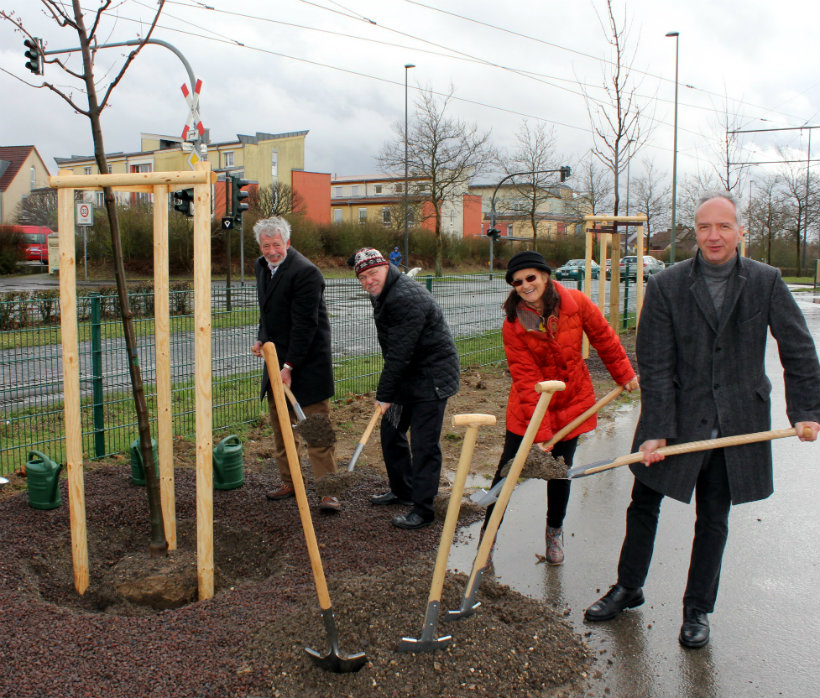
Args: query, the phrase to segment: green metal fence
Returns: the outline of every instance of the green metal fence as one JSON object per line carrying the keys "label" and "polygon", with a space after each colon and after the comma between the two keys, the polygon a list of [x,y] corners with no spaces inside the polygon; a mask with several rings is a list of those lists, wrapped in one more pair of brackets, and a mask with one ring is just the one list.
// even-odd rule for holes
{"label": "green metal fence", "polygon": [[[60,463],[64,461],[62,374],[58,298],[55,292],[44,294],[17,294],[0,302],[0,475],[20,469],[30,450],[41,450]],[[78,297],[81,416],[84,453],[88,459],[126,451],[138,434],[117,296],[108,294],[91,294]],[[256,422],[264,411],[258,396],[263,362],[249,353],[257,333],[258,313],[254,284],[233,285],[229,303],[224,284],[214,284],[212,291],[212,380],[214,432],[228,432],[243,423]],[[504,360],[500,329],[502,317],[500,306],[509,289],[501,278],[482,276],[419,277],[437,299],[454,334],[463,366],[492,364]],[[328,279],[326,297],[331,323],[337,399],[374,390],[382,364],[369,300],[355,279]],[[174,434],[187,436],[195,434],[194,403],[193,291],[171,291],[171,363]],[[155,425],[156,406],[154,349],[153,294],[145,291],[130,295],[138,343],[138,354],[148,405]]]}

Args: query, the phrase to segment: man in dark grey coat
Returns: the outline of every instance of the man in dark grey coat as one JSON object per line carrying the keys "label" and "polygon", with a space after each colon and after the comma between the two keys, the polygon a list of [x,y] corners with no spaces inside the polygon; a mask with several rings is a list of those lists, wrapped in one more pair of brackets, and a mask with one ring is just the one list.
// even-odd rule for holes
{"label": "man in dark grey coat", "polygon": [[635,479],[618,569],[618,582],[584,613],[588,621],[604,621],[644,602],[642,588],[648,573],[662,498],[666,495],[688,504],[694,491],[696,500],[696,524],[686,588],[683,598],[683,622],[678,641],[687,648],[703,647],[709,640],[708,614],[714,610],[731,505],[764,499],[773,492],[772,455],[770,441],[663,458],[656,450],[665,445],[771,429],[770,382],[765,372],[765,348],[769,330],[776,341],[784,373],[788,416],[802,441],[816,441],[820,427],[820,367],[814,344],[802,314],[776,268],[739,256],[736,248],[743,235],[735,203],[729,194],[713,194],[702,199],[694,215],[698,255],[649,278],[639,325],[636,350],[642,391],[641,412],[632,447],[645,452],[644,463],[631,465]]}
{"label": "man in dark grey coat", "polygon": [[[260,317],[257,339],[252,348],[252,354],[262,357],[262,343],[270,340],[275,344],[283,383],[290,387],[306,416],[329,415],[329,399],[334,394],[330,326],[324,298],[325,281],[319,269],[290,245],[290,224],[280,216],[257,221],[253,228],[262,254],[257,260],[255,266]],[[279,500],[294,496],[294,489],[266,369],[262,377],[261,397],[268,396],[269,409],[274,435],[274,455],[282,480],[282,487],[267,494],[268,499]],[[308,446],[308,454],[316,480],[337,471],[335,445]],[[340,510],[337,497],[325,496],[320,500],[320,509],[331,512]]]}
{"label": "man in dark grey coat", "polygon": [[[402,504],[412,507],[407,513],[393,518],[391,524],[404,529],[418,529],[434,521],[433,500],[438,491],[442,459],[440,437],[447,399],[459,391],[460,371],[457,349],[441,309],[428,291],[414,279],[400,273],[397,267],[389,264],[379,252],[372,248],[361,248],[349,260],[363,288],[370,294],[379,342],[384,360],[376,395],[382,414],[380,430],[382,450],[391,490],[370,498],[375,505]],[[412,436],[408,443],[408,429]]]}

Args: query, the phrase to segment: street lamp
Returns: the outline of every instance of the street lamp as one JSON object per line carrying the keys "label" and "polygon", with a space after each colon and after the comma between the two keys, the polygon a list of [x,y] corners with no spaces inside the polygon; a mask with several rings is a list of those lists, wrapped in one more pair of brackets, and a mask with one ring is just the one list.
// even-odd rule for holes
{"label": "street lamp", "polygon": [[408,224],[408,70],[416,66],[413,64],[405,64],[405,104],[404,153],[404,232],[404,264],[409,270],[409,247]]}
{"label": "street lamp", "polygon": [[675,31],[671,31],[664,36],[669,37],[675,37],[675,87],[674,110],[674,130],[673,161],[672,202],[672,213],[671,220],[672,230],[670,246],[670,263],[674,264],[675,260],[676,224],[676,183],[677,161],[678,145],[677,147],[678,125],[678,58],[679,32]]}

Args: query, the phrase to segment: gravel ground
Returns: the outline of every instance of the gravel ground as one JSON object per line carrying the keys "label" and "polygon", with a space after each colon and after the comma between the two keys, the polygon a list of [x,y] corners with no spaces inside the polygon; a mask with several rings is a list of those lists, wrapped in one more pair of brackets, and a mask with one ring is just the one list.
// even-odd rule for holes
{"label": "gravel ground", "polygon": [[[382,465],[364,462],[352,473],[333,482],[344,507],[340,514],[320,514],[316,489],[306,473],[311,510],[339,633],[341,653],[366,652],[367,664],[355,674],[332,674],[313,666],[304,647],[327,653],[328,647],[295,500],[268,502],[263,494],[279,484],[279,474],[257,438],[249,440],[245,456],[245,484],[236,490],[214,491],[216,596],[162,611],[133,605],[115,594],[124,559],[133,567],[148,566],[145,488],[132,485],[126,458],[86,465],[85,486],[89,534],[90,588],[81,598],[73,590],[66,484],[61,482],[63,506],[47,511],[30,508],[25,491],[14,493],[8,486],[0,499],[0,698],[98,696],[102,697],[409,696],[581,696],[596,659],[564,618],[567,611],[525,597],[495,582],[491,572],[485,574],[478,596],[483,605],[472,617],[447,623],[445,611],[458,607],[467,578],[447,573],[443,591],[437,635],[453,634],[455,640],[445,649],[429,653],[398,653],[397,646],[403,636],[420,638],[444,510],[440,505],[435,525],[416,531],[402,531],[390,525],[390,518],[402,509],[370,506],[367,496],[387,489]],[[170,554],[183,566],[192,567],[195,554],[195,481],[190,443],[175,443],[179,550]],[[502,416],[506,396],[504,376],[483,374],[465,381],[456,411],[482,411]],[[454,466],[461,443],[444,433],[445,462]],[[496,437],[476,461],[488,468],[500,447]],[[354,446],[363,424],[353,419],[344,438]],[[594,377],[604,382],[608,377],[595,356],[588,361]],[[464,505],[461,524],[474,520],[482,513]],[[371,405],[363,400],[357,408],[365,422]]]}

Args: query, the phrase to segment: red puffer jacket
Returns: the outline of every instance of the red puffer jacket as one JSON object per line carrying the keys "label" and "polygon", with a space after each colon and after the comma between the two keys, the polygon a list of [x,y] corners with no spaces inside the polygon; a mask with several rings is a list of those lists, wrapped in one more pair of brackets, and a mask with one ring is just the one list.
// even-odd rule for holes
{"label": "red puffer jacket", "polygon": [[[509,368],[513,382],[507,406],[506,427],[512,433],[524,435],[540,395],[533,390],[536,383],[548,380],[559,380],[566,383],[566,390],[553,394],[547,413],[535,438],[536,443],[548,441],[552,435],[594,404],[596,400],[592,383],[586,364],[582,357],[582,338],[584,331],[618,385],[624,385],[635,376],[635,372],[618,337],[597,307],[580,291],[565,288],[553,281],[560,298],[558,317],[552,319],[549,331],[526,330],[518,318],[511,322],[505,319],[502,335]],[[597,416],[593,415],[564,438],[569,439],[596,428]]]}

